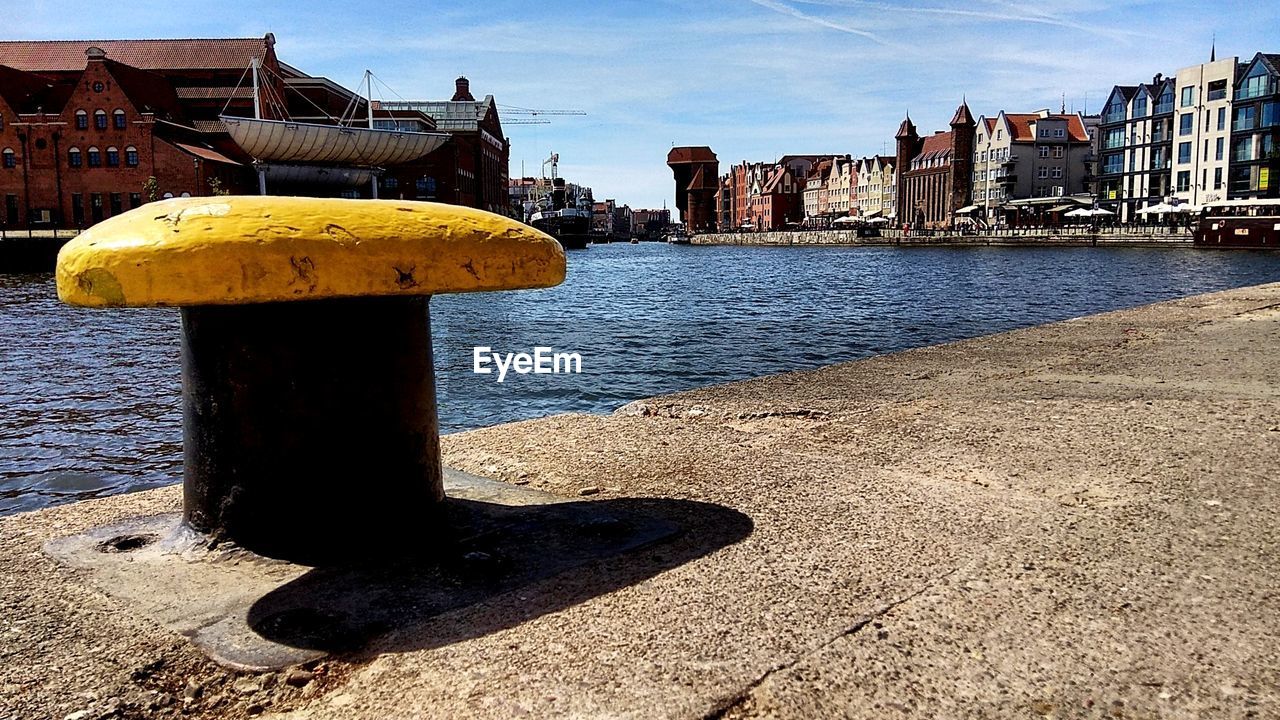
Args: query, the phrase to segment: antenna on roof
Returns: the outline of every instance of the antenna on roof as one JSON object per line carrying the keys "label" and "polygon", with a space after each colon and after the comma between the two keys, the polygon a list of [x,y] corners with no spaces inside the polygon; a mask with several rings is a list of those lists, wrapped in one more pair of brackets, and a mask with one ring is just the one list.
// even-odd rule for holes
{"label": "antenna on roof", "polygon": [[1214,62],[1216,59],[1216,32],[1212,33],[1211,50],[1210,62]]}

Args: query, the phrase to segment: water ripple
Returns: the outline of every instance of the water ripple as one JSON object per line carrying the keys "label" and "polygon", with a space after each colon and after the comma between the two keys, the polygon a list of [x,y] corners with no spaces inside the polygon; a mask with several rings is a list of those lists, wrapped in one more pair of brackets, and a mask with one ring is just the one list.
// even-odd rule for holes
{"label": "water ripple", "polygon": [[[1280,254],[1101,248],[712,248],[620,244],[571,253],[567,283],[555,289],[438,297],[431,301],[441,427],[448,432],[562,412],[608,412],[634,399],[705,385],[821,365],[1187,295],[1280,279]],[[89,310],[66,307],[56,300],[51,275],[0,276],[0,515],[82,498],[153,487],[176,481],[181,473],[181,418],[177,312],[172,310]],[[505,352],[531,351],[536,344],[583,355],[583,375],[508,375],[505,382],[471,372],[472,348],[480,344]]]}

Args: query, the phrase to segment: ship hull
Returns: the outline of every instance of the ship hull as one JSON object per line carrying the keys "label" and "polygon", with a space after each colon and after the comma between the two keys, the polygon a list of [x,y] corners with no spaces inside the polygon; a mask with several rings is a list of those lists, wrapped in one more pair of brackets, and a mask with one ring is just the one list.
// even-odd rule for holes
{"label": "ship hull", "polygon": [[545,213],[536,213],[529,222],[533,227],[554,237],[567,249],[585,249],[591,237],[590,232],[590,216],[583,213],[557,211]]}

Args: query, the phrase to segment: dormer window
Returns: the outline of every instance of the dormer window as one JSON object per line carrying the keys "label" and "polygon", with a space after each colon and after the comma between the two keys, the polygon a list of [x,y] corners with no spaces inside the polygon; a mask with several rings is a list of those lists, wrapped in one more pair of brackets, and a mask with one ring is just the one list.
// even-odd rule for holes
{"label": "dormer window", "polygon": [[94,123],[97,130],[105,130],[108,126],[107,113],[103,110],[99,109],[94,112]]}
{"label": "dormer window", "polygon": [[71,147],[68,151],[68,163],[71,168],[81,168],[83,160],[81,151],[76,147]]}
{"label": "dormer window", "polygon": [[88,128],[88,118],[86,110],[77,110],[75,114],[75,123],[77,129],[83,130]]}
{"label": "dormer window", "polygon": [[114,127],[117,129],[125,129],[126,125],[126,115],[123,109],[116,109],[113,113]]}

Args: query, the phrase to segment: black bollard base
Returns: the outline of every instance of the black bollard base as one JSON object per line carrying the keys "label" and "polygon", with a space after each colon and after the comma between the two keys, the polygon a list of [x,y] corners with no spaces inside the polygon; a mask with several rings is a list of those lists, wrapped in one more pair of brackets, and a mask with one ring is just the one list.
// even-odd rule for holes
{"label": "black bollard base", "polygon": [[374,552],[393,552],[397,544],[430,535],[443,494],[427,297],[375,297],[232,306],[206,306],[182,308],[182,360],[184,416],[184,517],[191,527],[217,541],[227,541],[266,556],[313,563]]}

